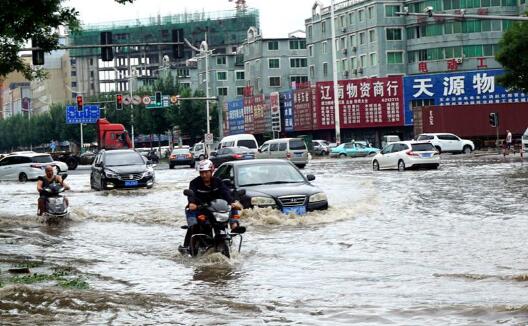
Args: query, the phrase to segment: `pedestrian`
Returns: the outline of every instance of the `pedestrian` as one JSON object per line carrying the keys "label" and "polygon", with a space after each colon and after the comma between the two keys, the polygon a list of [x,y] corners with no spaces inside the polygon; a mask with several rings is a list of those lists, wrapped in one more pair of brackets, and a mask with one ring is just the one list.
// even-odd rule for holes
{"label": "pedestrian", "polygon": [[506,130],[507,135],[506,136],[505,145],[505,149],[504,156],[509,155],[509,153],[512,147],[512,135],[510,131],[508,130]]}

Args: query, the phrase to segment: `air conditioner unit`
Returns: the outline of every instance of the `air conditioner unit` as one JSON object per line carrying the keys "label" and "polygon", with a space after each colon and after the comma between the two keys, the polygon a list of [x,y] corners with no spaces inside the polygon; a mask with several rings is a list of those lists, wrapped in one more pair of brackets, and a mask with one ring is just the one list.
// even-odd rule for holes
{"label": "air conditioner unit", "polygon": [[352,51],[355,52],[357,51],[357,47],[356,46],[352,46]]}
{"label": "air conditioner unit", "polygon": [[354,69],[353,71],[354,75],[357,75],[358,73],[358,69]]}
{"label": "air conditioner unit", "polygon": [[456,63],[461,64],[463,63],[463,58],[455,58]]}
{"label": "air conditioner unit", "polygon": [[346,33],[347,32],[347,28],[345,27],[343,27],[341,31],[343,32],[341,33]]}
{"label": "air conditioner unit", "polygon": [[358,68],[358,73],[361,74],[363,73],[363,68],[361,67]]}
{"label": "air conditioner unit", "polygon": [[348,50],[346,48],[342,49],[342,51],[343,55],[347,55],[348,54]]}

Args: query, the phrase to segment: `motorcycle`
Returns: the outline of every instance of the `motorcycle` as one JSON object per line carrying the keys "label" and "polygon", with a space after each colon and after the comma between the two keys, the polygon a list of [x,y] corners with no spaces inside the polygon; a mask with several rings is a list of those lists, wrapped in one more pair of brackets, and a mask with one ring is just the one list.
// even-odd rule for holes
{"label": "motorcycle", "polygon": [[[229,259],[231,256],[230,250],[234,238],[239,237],[240,239],[238,247],[240,253],[243,239],[242,235],[245,231],[245,227],[238,226],[235,233],[229,230],[229,218],[239,213],[238,210],[233,210],[225,200],[221,199],[217,199],[210,202],[199,205],[197,211],[197,218],[198,224],[192,226],[199,231],[191,236],[189,248],[181,246],[179,248],[180,253],[186,255],[193,257],[199,256],[212,249],[215,252],[220,252]],[[194,195],[192,190],[186,189],[183,194],[188,197]],[[187,230],[189,226],[185,225],[180,228]],[[208,225],[210,225],[210,232]]]}
{"label": "motorcycle", "polygon": [[65,190],[63,186],[58,183],[53,182],[47,187],[43,189],[47,194],[45,206],[45,210],[42,215],[47,222],[58,222],[61,220],[69,217],[69,210],[68,203],[66,199],[62,194]]}
{"label": "motorcycle", "polygon": [[146,156],[148,160],[155,164],[159,164],[159,157],[156,152],[155,150],[152,150],[148,152],[147,156]]}

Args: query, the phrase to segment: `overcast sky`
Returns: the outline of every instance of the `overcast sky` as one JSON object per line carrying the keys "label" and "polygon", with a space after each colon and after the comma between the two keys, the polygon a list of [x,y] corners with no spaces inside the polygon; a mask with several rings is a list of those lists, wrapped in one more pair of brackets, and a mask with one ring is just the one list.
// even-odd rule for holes
{"label": "overcast sky", "polygon": [[[230,10],[235,8],[234,3],[227,0],[137,0],[132,4],[120,5],[112,0],[68,0],[64,4],[76,8],[79,12],[82,23],[87,24],[106,22],[155,16],[159,14],[163,16],[185,12]],[[304,30],[304,20],[311,16],[311,10],[314,0],[246,0],[249,7],[259,9],[261,29],[264,37],[286,37],[288,33],[300,29]],[[323,5],[329,4],[331,0],[322,0]]]}

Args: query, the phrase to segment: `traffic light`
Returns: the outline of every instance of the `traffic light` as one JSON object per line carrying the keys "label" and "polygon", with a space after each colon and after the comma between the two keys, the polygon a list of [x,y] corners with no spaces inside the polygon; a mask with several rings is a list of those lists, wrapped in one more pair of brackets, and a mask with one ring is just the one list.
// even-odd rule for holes
{"label": "traffic light", "polygon": [[[111,47],[101,47],[101,55],[102,61],[112,61],[113,59],[113,48]],[[105,45],[112,44],[112,32],[106,31],[100,33],[100,43],[101,45]]]}
{"label": "traffic light", "polygon": [[497,112],[491,112],[489,115],[489,123],[491,127],[497,127],[499,124],[499,117]]}
{"label": "traffic light", "polygon": [[123,110],[123,98],[122,94],[117,94],[116,97],[116,110]]}
{"label": "traffic light", "polygon": [[[44,63],[44,51],[42,50],[32,50],[32,61],[33,65],[43,65]],[[32,47],[40,47],[40,46],[39,42],[35,39],[32,39]]]}
{"label": "traffic light", "polygon": [[82,112],[83,110],[83,97],[80,95],[79,94],[76,98],[77,104],[77,110],[78,112]]}
{"label": "traffic light", "polygon": [[181,59],[184,58],[184,43],[183,45],[184,40],[184,36],[183,29],[173,29],[172,32],[172,42],[178,42],[181,44],[173,44],[172,46],[173,58],[177,59]]}
{"label": "traffic light", "polygon": [[156,91],[158,92],[155,92],[155,105],[161,107],[162,105],[162,95],[160,91]]}

